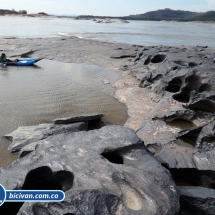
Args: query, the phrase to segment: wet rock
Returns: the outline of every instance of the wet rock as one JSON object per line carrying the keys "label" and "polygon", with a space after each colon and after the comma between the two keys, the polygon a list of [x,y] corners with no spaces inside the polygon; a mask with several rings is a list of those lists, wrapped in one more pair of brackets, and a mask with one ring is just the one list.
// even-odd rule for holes
{"label": "wet rock", "polygon": [[30,126],[20,127],[16,130],[13,132],[4,136],[4,138],[5,138],[9,140],[13,142],[9,145],[8,150],[13,152],[18,151],[23,147],[33,142],[35,142],[46,138],[51,135],[55,135],[63,133],[67,133],[76,132],[84,130],[87,130],[88,124],[83,122],[84,123],[77,123],[66,125],[45,124],[41,124],[37,126]]}
{"label": "wet rock", "polygon": [[203,128],[200,133],[197,140],[197,148],[204,151],[215,149],[215,121],[211,122],[213,123],[206,125],[208,126],[203,127]]}
{"label": "wet rock", "polygon": [[75,116],[64,118],[57,119],[53,120],[54,124],[67,124],[79,122],[88,122],[94,120],[99,120],[105,115],[101,114],[90,114],[92,115],[87,114],[89,115]]}
{"label": "wet rock", "polygon": [[192,214],[199,215],[210,215],[214,214],[215,208],[215,190],[199,187],[179,187],[179,190],[181,194],[180,201],[180,215],[188,215]]}
{"label": "wet rock", "polygon": [[[119,126],[106,126],[101,129],[87,132],[83,131],[51,136],[43,140],[39,141],[35,151],[22,158],[17,160],[9,166],[1,168],[0,173],[1,184],[7,189],[21,189],[26,182],[26,176],[29,172],[34,170],[39,167],[49,167],[57,179],[61,181],[58,174],[63,171],[60,176],[71,174],[75,179],[71,186],[67,186],[66,197],[64,201],[59,203],[24,203],[18,214],[26,215],[37,214],[63,214],[67,213],[74,214],[127,214],[131,215],[136,214],[157,215],[170,214],[168,215],[177,214],[179,207],[178,196],[176,187],[168,171],[160,165],[148,151],[132,129]],[[61,182],[63,185],[68,182]],[[37,183],[33,186],[39,186]]]}

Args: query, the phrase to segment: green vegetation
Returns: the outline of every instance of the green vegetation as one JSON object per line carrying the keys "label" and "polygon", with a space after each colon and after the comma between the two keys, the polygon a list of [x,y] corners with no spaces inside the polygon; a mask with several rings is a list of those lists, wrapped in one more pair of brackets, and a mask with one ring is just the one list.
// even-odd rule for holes
{"label": "green vegetation", "polygon": [[0,9],[0,15],[5,15],[18,14],[16,15],[21,14],[27,14],[27,11],[25,10],[19,10],[19,12],[13,9],[11,10]]}
{"label": "green vegetation", "polygon": [[27,11],[25,10],[19,10],[19,13],[22,14],[27,14]]}
{"label": "green vegetation", "polygon": [[131,19],[148,20],[190,20],[194,17],[198,15],[200,13],[195,12],[185,11],[177,10],[173,10],[166,8],[166,9],[154,11],[149,12],[142,14],[135,15],[131,15],[126,17],[127,19]]}

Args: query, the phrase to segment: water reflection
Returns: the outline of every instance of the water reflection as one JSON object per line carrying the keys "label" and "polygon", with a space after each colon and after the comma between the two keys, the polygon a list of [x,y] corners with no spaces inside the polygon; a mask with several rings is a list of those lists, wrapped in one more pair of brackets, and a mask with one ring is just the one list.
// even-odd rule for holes
{"label": "water reflection", "polygon": [[181,137],[176,141],[177,145],[184,147],[193,148],[195,148],[196,143],[196,139],[198,138],[190,137],[182,136],[184,137]]}
{"label": "water reflection", "polygon": [[[127,116],[125,106],[118,102],[113,96],[114,91],[110,85],[120,78],[117,73],[95,66],[64,63],[44,60],[37,63],[38,66],[30,67],[0,67],[0,117],[1,121],[0,128],[0,137],[11,132],[21,126],[38,125],[36,124],[51,122],[53,119],[77,115],[97,113],[102,113],[105,115],[104,120],[113,124],[122,124],[125,120]],[[8,143],[0,140],[0,166],[7,165],[17,157],[7,151]],[[104,79],[108,79],[111,84],[107,85],[102,84]]]}
{"label": "water reflection", "polygon": [[167,125],[177,127],[181,129],[187,129],[195,127],[196,127],[198,126],[194,123],[190,121],[182,119],[176,119],[174,120],[170,121],[172,122],[166,122]]}

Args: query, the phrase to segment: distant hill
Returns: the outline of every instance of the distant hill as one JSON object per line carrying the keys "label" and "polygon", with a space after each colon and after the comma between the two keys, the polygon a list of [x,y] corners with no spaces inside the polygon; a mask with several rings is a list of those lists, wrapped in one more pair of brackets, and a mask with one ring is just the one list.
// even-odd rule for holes
{"label": "distant hill", "polygon": [[193,16],[193,20],[204,21],[215,21],[215,11],[207,11],[209,12],[202,13],[194,17]]}
{"label": "distant hill", "polygon": [[119,18],[127,20],[146,20],[159,21],[163,20],[172,21],[215,21],[215,11],[209,11],[204,13],[187,11],[179,10],[174,10],[167,8],[163,9],[162,9],[155,11],[148,12],[143,14],[139,14],[121,17],[101,16],[84,15],[78,16],[78,18],[87,19],[91,19],[98,18],[102,19],[109,18]]}
{"label": "distant hill", "polygon": [[178,10],[172,10],[168,8],[164,9],[158,10],[157,11],[153,11],[142,14],[132,15],[123,17],[124,19],[133,20],[156,20],[158,21],[163,20],[167,20],[186,21],[215,21],[215,11],[210,11],[203,13],[194,12]]}

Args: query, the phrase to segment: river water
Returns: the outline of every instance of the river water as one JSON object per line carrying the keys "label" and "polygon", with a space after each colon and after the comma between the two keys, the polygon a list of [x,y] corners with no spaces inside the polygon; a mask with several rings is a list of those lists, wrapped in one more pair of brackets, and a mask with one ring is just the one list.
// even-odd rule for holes
{"label": "river water", "polygon": [[113,41],[132,44],[145,45],[185,45],[189,45],[194,46],[198,45],[209,46],[215,48],[215,23],[185,22],[141,21],[129,21],[129,23],[122,23],[102,24],[96,23],[91,20],[78,20],[62,18],[41,18],[19,17],[0,17],[1,28],[0,37],[19,37],[23,38],[48,37],[56,37],[59,33],[91,39]]}

